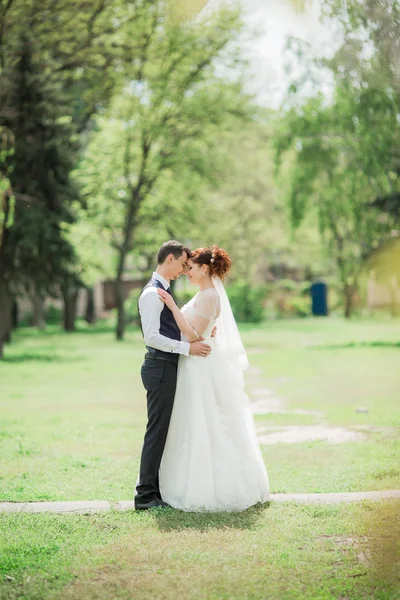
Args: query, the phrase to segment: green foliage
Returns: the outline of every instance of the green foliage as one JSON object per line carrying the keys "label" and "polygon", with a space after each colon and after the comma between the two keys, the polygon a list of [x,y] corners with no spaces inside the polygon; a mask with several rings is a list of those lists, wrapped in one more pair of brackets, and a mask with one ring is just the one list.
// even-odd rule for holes
{"label": "green foliage", "polygon": [[122,338],[124,330],[124,305],[121,282],[123,273],[130,267],[130,253],[140,257],[140,241],[147,260],[147,247],[155,248],[166,237],[177,237],[195,217],[194,203],[200,200],[205,181],[215,184],[221,156],[214,142],[217,136],[230,129],[236,121],[245,119],[250,111],[250,103],[240,84],[216,74],[216,65],[228,68],[237,57],[231,49],[241,27],[237,11],[222,9],[207,17],[183,24],[167,18],[168,6],[163,2],[142,3],[138,9],[134,32],[141,48],[136,61],[124,62],[123,87],[103,117],[99,118],[76,174],[86,200],[87,215],[113,250],[115,261],[115,275],[118,315],[117,337]]}
{"label": "green foliage", "polygon": [[[52,0],[37,3],[14,0],[0,9],[0,30],[4,32],[0,49],[0,231],[8,230],[0,239],[1,277],[15,289],[28,288],[30,293],[54,291],[66,280],[91,285],[100,278],[113,276],[120,281],[127,272],[140,279],[151,271],[156,249],[167,238],[178,238],[193,247],[219,243],[233,258],[232,281],[254,285],[273,279],[296,279],[338,273],[344,296],[354,295],[364,261],[386,242],[395,222],[370,206],[376,196],[396,198],[399,191],[399,79],[396,64],[398,3],[324,0],[324,16],[339,19],[344,41],[330,60],[308,61],[306,44],[292,43],[304,72],[291,84],[281,124],[273,111],[255,107],[243,91],[241,78],[230,77],[246,67],[235,46],[243,27],[238,11],[229,9],[202,11],[203,0],[161,2],[142,0],[89,3],[79,0],[64,0],[55,13]],[[335,85],[331,101],[317,91],[310,97],[313,69],[322,65]],[[281,314],[302,314],[307,310],[300,291],[281,289]],[[274,180],[273,143],[281,161],[280,175]],[[276,285],[268,296],[274,307],[280,302]],[[133,303],[128,306],[128,319],[135,319]],[[289,214],[296,231],[289,231]],[[13,194],[1,195],[11,185]],[[74,166],[74,186],[69,176]]]}
{"label": "green foliage", "polygon": [[46,290],[52,284],[59,282],[63,272],[74,259],[72,248],[63,235],[60,223],[73,219],[68,204],[78,194],[68,177],[72,167],[70,138],[71,134],[69,126],[62,122],[63,107],[58,104],[59,92],[57,88],[47,83],[35,62],[34,41],[24,34],[19,43],[20,56],[15,65],[15,79],[12,86],[17,114],[14,123],[15,144],[10,179],[13,191],[22,201],[16,203],[15,220],[8,239],[7,255],[14,261],[13,280],[27,287],[33,286],[40,290]]}
{"label": "green foliage", "polygon": [[178,181],[179,198],[188,196],[187,190],[193,189],[190,201],[191,212],[186,220],[182,219],[178,230],[191,248],[209,246],[216,243],[228,251],[233,261],[232,278],[245,281],[251,285],[264,282],[271,277],[280,277],[290,272],[302,277],[305,271],[315,273],[325,272],[329,267],[321,249],[321,242],[316,229],[315,218],[306,219],[298,231],[291,233],[284,192],[285,174],[280,180],[274,177],[274,161],[272,142],[276,127],[276,114],[270,111],[254,108],[255,114],[251,121],[234,125],[231,130],[219,133],[217,146],[218,158],[217,182],[191,181],[191,176],[184,180],[184,185],[180,186],[181,176]]}
{"label": "green foliage", "polygon": [[46,323],[50,325],[60,325],[62,322],[62,310],[59,308],[51,304],[47,309],[46,311],[45,318]]}
{"label": "green foliage", "polygon": [[333,18],[342,26],[342,43],[334,56],[333,63],[347,76],[369,78],[370,87],[384,89],[394,88],[400,93],[400,80],[398,68],[398,51],[400,24],[400,5],[399,0],[362,0],[352,0],[348,2],[341,0],[323,0],[324,14],[329,18]]}
{"label": "green foliage", "polygon": [[[73,220],[71,202],[79,198],[79,191],[71,182],[70,173],[83,138],[79,137],[95,111],[101,110],[108,101],[117,81],[116,63],[121,64],[122,41],[114,35],[133,23],[132,4],[128,7],[119,1],[88,3],[82,0],[65,0],[54,9],[54,1],[48,0],[38,3],[28,0],[15,0],[0,4],[0,131],[0,235],[0,268],[1,312],[12,290],[26,289],[28,293],[43,296],[61,285],[66,292],[66,281],[79,285],[82,268],[77,266],[72,245],[65,232],[65,225]],[[8,336],[9,319],[2,314],[0,320],[0,356],[4,339]],[[5,185],[10,187],[10,194],[4,196],[1,192]],[[10,132],[4,144],[4,131]]]}
{"label": "green foliage", "polygon": [[[368,125],[363,133],[366,143],[365,154],[369,156],[369,162],[382,165],[382,176],[378,186],[371,180],[376,198],[373,205],[396,218],[399,226],[400,208],[400,159],[398,151],[400,140],[400,125],[398,121],[393,122],[393,116],[398,113],[400,102],[400,73],[398,68],[400,35],[400,0],[366,0],[362,2],[355,0],[345,3],[340,0],[324,0],[326,14],[340,24],[342,31],[342,43],[327,63],[337,79],[353,87],[364,91],[364,99],[355,112],[357,120],[360,113],[368,111],[373,123]],[[394,142],[388,145],[388,129]]]}
{"label": "green foliage", "polygon": [[0,257],[3,250],[5,240],[4,235],[4,229],[10,227],[13,223],[15,207],[15,197],[10,193],[11,187],[11,183],[9,178],[10,174],[10,158],[13,152],[14,137],[12,131],[6,126],[2,126],[0,120]]}
{"label": "green foliage", "polygon": [[143,289],[139,288],[131,291],[125,303],[127,320],[128,323],[134,323],[138,326],[139,322],[138,301]]}
{"label": "green foliage", "polygon": [[[312,97],[304,97],[302,85],[298,85],[289,94],[290,107],[282,121],[282,127],[275,141],[279,163],[283,154],[289,153],[292,159],[289,175],[291,185],[288,191],[288,200],[293,226],[297,227],[309,212],[318,214],[319,227],[328,251],[336,264],[345,298],[345,315],[350,316],[352,299],[356,291],[364,262],[379,244],[390,238],[395,223],[389,215],[381,214],[372,204],[378,194],[388,194],[399,186],[395,165],[400,131],[398,117],[400,106],[400,98],[392,89],[372,87],[366,78],[341,70],[333,60],[329,65],[334,77],[335,85],[332,101],[328,103],[320,93]],[[370,72],[375,68],[371,58]],[[303,86],[308,79],[305,75]]]}
{"label": "green foliage", "polygon": [[310,281],[300,282],[288,279],[279,279],[267,285],[268,291],[266,307],[266,314],[268,318],[275,319],[301,317],[311,316],[311,308],[310,285]]}
{"label": "green foliage", "polygon": [[286,315],[292,317],[306,317],[311,316],[311,299],[303,296],[296,296],[298,297],[289,298],[286,304]]}
{"label": "green foliage", "polygon": [[297,291],[299,286],[297,282],[290,279],[287,279],[283,278],[278,280],[274,283],[274,287],[277,291],[288,292],[292,292]]}
{"label": "green foliage", "polygon": [[267,293],[266,286],[262,285],[254,286],[250,286],[247,282],[241,281],[237,281],[237,282],[229,284],[226,289],[232,308],[232,310],[237,321],[241,322],[258,323],[262,321],[264,316],[264,303]]}
{"label": "green foliage", "polygon": [[173,295],[174,295],[175,300],[179,307],[181,308],[186,304],[192,299],[196,292],[195,288],[192,289],[188,288],[190,289],[185,289],[177,291],[174,291]]}

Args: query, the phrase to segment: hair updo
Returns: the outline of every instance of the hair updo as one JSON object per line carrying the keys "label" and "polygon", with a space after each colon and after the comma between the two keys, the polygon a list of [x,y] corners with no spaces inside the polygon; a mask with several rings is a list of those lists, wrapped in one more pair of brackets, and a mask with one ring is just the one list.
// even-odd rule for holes
{"label": "hair updo", "polygon": [[209,266],[211,276],[215,275],[222,278],[227,274],[231,267],[232,262],[230,257],[227,252],[216,245],[214,245],[210,248],[199,248],[191,252],[190,257],[189,257],[195,264],[204,265],[204,264]]}

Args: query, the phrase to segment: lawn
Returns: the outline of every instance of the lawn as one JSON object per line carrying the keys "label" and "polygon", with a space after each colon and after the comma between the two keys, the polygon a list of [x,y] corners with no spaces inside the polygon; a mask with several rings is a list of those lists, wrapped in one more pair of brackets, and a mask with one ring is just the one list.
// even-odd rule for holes
{"label": "lawn", "polygon": [[[186,515],[172,511],[141,515],[131,511],[92,515],[0,515],[1,577],[0,598],[133,598],[136,594],[143,598],[227,598],[398,598],[398,502],[383,502],[377,505],[365,504],[318,507],[291,504],[256,507],[240,515]],[[255,415],[257,427],[265,434],[296,428],[331,427],[359,435],[358,441],[331,443],[311,440],[300,443],[275,443],[262,446],[273,492],[316,492],[400,489],[400,321],[380,319],[356,320],[348,323],[340,319],[307,319],[241,327],[251,364],[246,380],[250,400],[274,399],[266,414]],[[145,423],[145,398],[138,372],[144,351],[138,331],[129,331],[125,343],[114,342],[111,332],[100,328],[88,332],[83,329],[69,336],[52,327],[43,334],[27,329],[19,331],[0,368],[1,453],[0,501],[107,499],[112,501],[132,499]]]}

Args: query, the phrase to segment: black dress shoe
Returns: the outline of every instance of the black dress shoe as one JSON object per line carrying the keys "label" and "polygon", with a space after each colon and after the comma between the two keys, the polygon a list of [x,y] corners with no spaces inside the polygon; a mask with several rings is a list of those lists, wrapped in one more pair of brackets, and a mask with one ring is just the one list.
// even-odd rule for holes
{"label": "black dress shoe", "polygon": [[171,506],[162,500],[160,499],[156,499],[147,503],[146,503],[138,501],[135,501],[135,509],[138,510],[147,510],[153,508],[171,508]]}

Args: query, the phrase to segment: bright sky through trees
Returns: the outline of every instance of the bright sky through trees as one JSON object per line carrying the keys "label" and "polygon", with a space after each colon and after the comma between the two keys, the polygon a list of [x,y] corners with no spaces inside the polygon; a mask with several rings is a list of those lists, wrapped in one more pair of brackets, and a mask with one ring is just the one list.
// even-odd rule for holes
{"label": "bright sky through trees", "polygon": [[[320,0],[310,0],[303,9],[298,9],[299,3],[294,0],[241,0],[246,20],[250,28],[254,30],[254,37],[249,36],[249,31],[246,32],[246,39],[243,43],[243,50],[250,63],[248,87],[251,92],[256,94],[259,102],[270,107],[278,108],[282,102],[287,86],[288,79],[285,73],[285,60],[284,51],[287,40],[290,36],[299,38],[311,44],[312,51],[315,56],[331,55],[337,42],[337,32],[333,32],[327,25],[320,22]],[[210,0],[205,11],[227,2],[225,0]],[[328,82],[324,82],[323,88],[328,95],[331,87]]]}

